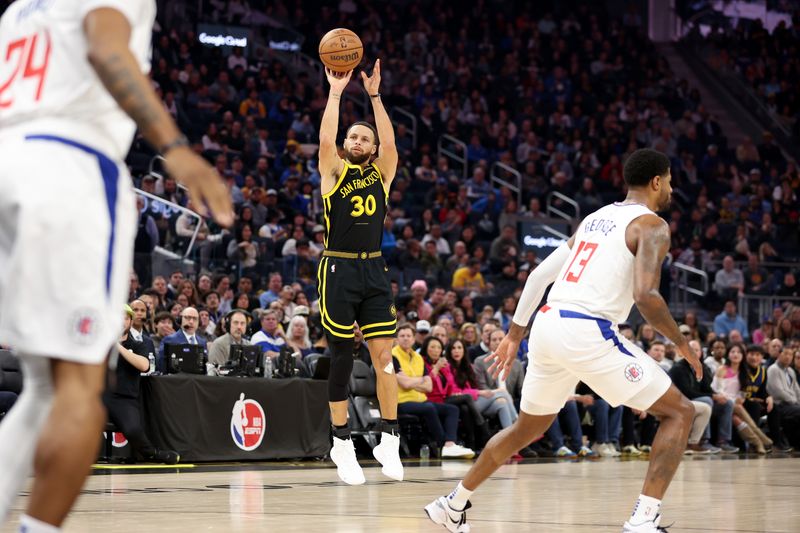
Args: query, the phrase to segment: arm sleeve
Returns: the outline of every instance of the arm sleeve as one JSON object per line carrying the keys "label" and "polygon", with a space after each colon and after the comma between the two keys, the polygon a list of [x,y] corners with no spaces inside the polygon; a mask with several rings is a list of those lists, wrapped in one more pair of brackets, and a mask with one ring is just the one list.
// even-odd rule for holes
{"label": "arm sleeve", "polygon": [[569,256],[570,252],[569,246],[565,243],[560,246],[553,252],[537,267],[529,274],[512,321],[521,327],[527,327],[534,312],[541,300],[547,286],[556,279],[563,265]]}

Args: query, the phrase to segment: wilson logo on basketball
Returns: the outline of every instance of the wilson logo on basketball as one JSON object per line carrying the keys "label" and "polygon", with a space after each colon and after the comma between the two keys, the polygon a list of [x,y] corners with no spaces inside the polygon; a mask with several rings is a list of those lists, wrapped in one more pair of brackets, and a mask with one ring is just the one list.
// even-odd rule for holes
{"label": "wilson logo on basketball", "polygon": [[636,382],[640,381],[643,375],[643,369],[639,364],[631,363],[626,366],[624,371],[626,379],[632,382]]}
{"label": "wilson logo on basketball", "polygon": [[331,61],[336,61],[343,62],[354,61],[359,59],[359,54],[358,50],[353,52],[347,53],[332,54],[329,56]]}
{"label": "wilson logo on basketball", "polygon": [[236,401],[233,407],[231,421],[231,433],[234,443],[240,448],[245,451],[251,451],[257,448],[261,445],[265,431],[265,416],[263,408],[257,401],[249,399],[245,400],[245,394],[241,393],[238,401]]}

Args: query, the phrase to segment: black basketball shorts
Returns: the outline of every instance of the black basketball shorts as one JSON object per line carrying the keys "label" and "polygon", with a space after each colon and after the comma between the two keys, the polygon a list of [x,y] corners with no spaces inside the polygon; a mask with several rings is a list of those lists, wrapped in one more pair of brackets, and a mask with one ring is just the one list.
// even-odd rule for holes
{"label": "black basketball shorts", "polygon": [[365,339],[395,336],[397,323],[396,311],[386,264],[381,257],[362,259],[350,259],[323,256],[318,267],[318,282],[319,304],[322,324],[330,340],[352,339],[354,335],[354,323],[357,322]]}

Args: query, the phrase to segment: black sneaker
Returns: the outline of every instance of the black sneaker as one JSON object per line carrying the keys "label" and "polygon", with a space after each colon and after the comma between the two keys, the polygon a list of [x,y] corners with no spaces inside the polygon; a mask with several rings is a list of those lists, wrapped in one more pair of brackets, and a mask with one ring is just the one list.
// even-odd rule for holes
{"label": "black sneaker", "polygon": [[157,449],[150,455],[145,457],[146,460],[151,462],[160,463],[171,465],[177,464],[180,460],[180,456],[177,451],[169,450],[161,450]]}

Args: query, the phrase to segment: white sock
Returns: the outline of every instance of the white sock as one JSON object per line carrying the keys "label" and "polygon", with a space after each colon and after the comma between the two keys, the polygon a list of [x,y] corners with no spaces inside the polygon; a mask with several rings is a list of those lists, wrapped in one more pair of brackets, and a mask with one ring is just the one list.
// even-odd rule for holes
{"label": "white sock", "polygon": [[24,389],[17,402],[0,425],[0,501],[0,524],[5,523],[11,507],[15,501],[20,490],[32,471],[36,446],[41,429],[48,418],[52,403],[53,389],[49,361],[42,357],[26,356],[19,358],[23,373]]}
{"label": "white sock", "polygon": [[464,488],[463,484],[461,482],[447,498],[449,504],[452,509],[459,511],[464,509],[473,492]]}
{"label": "white sock", "polygon": [[21,518],[19,533],[61,533],[61,528],[46,523],[31,517],[27,515],[23,515]]}
{"label": "white sock", "polygon": [[631,524],[640,524],[655,519],[661,506],[661,500],[656,499],[642,494],[641,493],[635,505],[630,521]]}
{"label": "white sock", "polygon": [[747,423],[743,422],[742,422],[735,428],[740,431],[743,430],[748,427]]}

